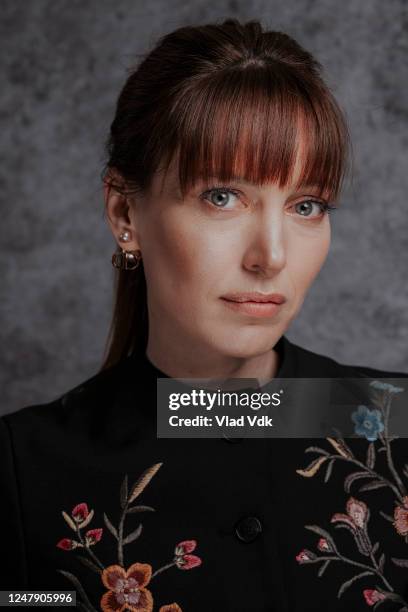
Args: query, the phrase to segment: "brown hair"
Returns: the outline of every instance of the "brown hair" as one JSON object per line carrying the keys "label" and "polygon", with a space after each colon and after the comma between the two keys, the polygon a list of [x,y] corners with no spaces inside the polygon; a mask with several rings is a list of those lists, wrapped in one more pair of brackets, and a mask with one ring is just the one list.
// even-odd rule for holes
{"label": "brown hair", "polygon": [[[297,186],[316,184],[332,201],[338,198],[346,171],[351,144],[345,116],[321,76],[322,66],[290,36],[282,32],[264,30],[257,20],[241,23],[237,19],[227,19],[223,23],[181,27],[159,39],[155,46],[130,73],[120,94],[106,147],[108,156],[102,178],[123,195],[148,190],[155,172],[168,166],[177,155],[180,187],[183,195],[198,179],[208,180],[213,177],[228,181],[237,175],[255,183],[276,182],[283,188],[290,181],[298,149],[298,129],[304,136],[304,164]],[[116,298],[102,369],[110,367],[135,350],[146,350],[148,327],[145,277],[142,263],[136,270],[116,270],[115,286]]]}

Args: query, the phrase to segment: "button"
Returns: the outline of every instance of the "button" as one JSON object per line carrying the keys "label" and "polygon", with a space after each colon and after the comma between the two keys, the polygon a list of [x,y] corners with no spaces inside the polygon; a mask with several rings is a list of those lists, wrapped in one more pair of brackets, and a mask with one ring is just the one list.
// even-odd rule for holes
{"label": "button", "polygon": [[256,539],[262,530],[262,525],[260,521],[257,517],[253,516],[249,516],[241,519],[236,523],[235,530],[237,537],[241,540],[245,542],[250,542]]}

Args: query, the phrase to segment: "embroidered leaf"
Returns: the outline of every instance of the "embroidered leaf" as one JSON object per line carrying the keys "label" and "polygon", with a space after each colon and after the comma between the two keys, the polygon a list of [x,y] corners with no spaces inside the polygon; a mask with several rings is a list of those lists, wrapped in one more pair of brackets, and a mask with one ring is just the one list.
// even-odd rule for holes
{"label": "embroidered leaf", "polygon": [[362,540],[362,536],[360,531],[351,527],[351,526],[346,523],[338,523],[334,525],[337,528],[344,528],[350,531],[356,543],[358,549],[364,556],[369,556],[369,551],[367,547],[365,542]]}
{"label": "embroidered leaf", "polygon": [[381,572],[383,571],[385,560],[385,555],[383,552],[379,560],[379,567]]}
{"label": "embroidered leaf", "polygon": [[122,509],[126,506],[128,495],[128,479],[127,474],[126,474],[122,483],[120,491],[120,502]]}
{"label": "embroidered leaf", "polygon": [[327,482],[329,479],[332,472],[332,469],[335,459],[332,459],[329,463],[327,467],[325,476],[324,478],[324,482]]}
{"label": "embroidered leaf", "polygon": [[85,520],[81,523],[79,524],[79,528],[81,529],[86,527],[90,522],[92,519],[94,515],[94,510],[92,509],[89,513]]}
{"label": "embroidered leaf", "polygon": [[310,463],[308,467],[304,469],[297,469],[296,471],[298,474],[306,477],[310,477],[314,476],[322,464],[326,461],[327,457],[326,456],[322,456]]}
{"label": "embroidered leaf", "polygon": [[373,547],[372,549],[372,553],[374,556],[379,546],[379,542],[376,542]]}
{"label": "embroidered leaf", "polygon": [[142,524],[140,524],[136,530],[130,534],[123,540],[123,545],[128,544],[132,542],[139,537],[142,531]]}
{"label": "embroidered leaf", "polygon": [[62,514],[65,520],[70,527],[72,529],[76,532],[77,531],[77,527],[75,523],[71,517],[64,511],[62,511]]}
{"label": "embroidered leaf", "polygon": [[338,551],[331,534],[322,528],[316,525],[305,525],[304,527],[309,530],[325,538],[331,546],[334,551],[338,554]]}
{"label": "embroidered leaf", "polygon": [[79,560],[86,566],[91,569],[98,574],[100,574],[101,573],[101,569],[94,563],[89,559],[81,555],[76,555]]}
{"label": "embroidered leaf", "polygon": [[340,598],[346,589],[350,586],[357,580],[365,576],[372,575],[375,573],[370,571],[369,571],[365,571],[361,573],[354,576],[353,577],[342,584],[337,594],[337,597]]}
{"label": "embroidered leaf", "polygon": [[64,570],[58,569],[58,571],[66,577],[75,587],[82,599],[84,604],[89,612],[98,612],[92,605],[86,594],[86,593],[79,580],[71,573]]}
{"label": "embroidered leaf", "polygon": [[325,450],[319,447],[314,446],[310,446],[306,448],[304,452],[316,452],[323,455],[329,456],[329,453]]}
{"label": "embroidered leaf", "polygon": [[372,474],[369,473],[365,471],[361,471],[359,472],[355,472],[347,476],[344,481],[344,488],[347,493],[350,493],[350,488],[352,483],[356,480],[362,478],[372,478]]}
{"label": "embroidered leaf", "polygon": [[400,567],[404,567],[408,568],[408,559],[400,559],[392,557],[391,560],[394,564]]}
{"label": "embroidered leaf", "polygon": [[318,572],[318,576],[321,577],[329,564],[330,564],[330,560],[326,560],[322,565],[319,570]]}
{"label": "embroidered leaf", "polygon": [[162,463],[157,463],[152,466],[145,471],[137,481],[133,487],[130,497],[128,501],[131,503],[138,497],[149,483],[153,477],[161,467]]}
{"label": "embroidered leaf", "polygon": [[359,492],[364,491],[372,490],[380,488],[389,486],[386,482],[379,480],[373,480],[373,481],[364,485],[363,485],[359,488]]}
{"label": "embroidered leaf", "polygon": [[128,508],[126,512],[128,513],[132,513],[146,511],[153,511],[154,513],[155,509],[152,507],[143,505],[139,505],[137,506],[133,506]]}
{"label": "embroidered leaf", "polygon": [[346,452],[350,457],[354,458],[354,455],[351,449],[347,444],[345,440],[342,436],[340,431],[336,428],[332,428],[333,430],[336,434],[336,439],[341,445]]}
{"label": "embroidered leaf", "polygon": [[369,469],[373,469],[375,464],[375,449],[374,442],[370,442],[368,446],[367,453],[366,464]]}
{"label": "embroidered leaf", "polygon": [[336,439],[334,438],[328,437],[326,438],[330,443],[338,452],[338,453],[344,457],[349,458],[350,456],[350,451],[347,450],[343,440]]}
{"label": "embroidered leaf", "polygon": [[118,540],[118,534],[116,529],[112,524],[109,519],[107,515],[104,512],[104,520],[105,524],[114,537]]}
{"label": "embroidered leaf", "polygon": [[380,513],[383,517],[384,518],[389,521],[393,523],[394,521],[394,517],[393,517],[389,515],[388,515],[382,511],[379,511],[379,515]]}
{"label": "embroidered leaf", "polygon": [[386,447],[383,446],[379,448],[378,451],[379,452],[381,452],[386,451]]}

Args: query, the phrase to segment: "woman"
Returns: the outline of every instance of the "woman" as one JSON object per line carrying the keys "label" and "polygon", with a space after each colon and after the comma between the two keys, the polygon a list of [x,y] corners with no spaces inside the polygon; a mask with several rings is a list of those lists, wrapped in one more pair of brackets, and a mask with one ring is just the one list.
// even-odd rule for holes
{"label": "woman", "polygon": [[[107,219],[118,247],[111,260],[117,271],[116,302],[105,362],[99,373],[51,403],[26,407],[0,419],[3,548],[5,565],[0,581],[1,589],[75,591],[81,610],[196,611],[364,610],[380,603],[399,611],[408,609],[406,539],[408,532],[408,500],[404,467],[404,441],[386,438],[390,401],[404,389],[377,379],[408,375],[343,364],[291,343],[284,335],[326,259],[330,243],[330,214],[338,197],[347,166],[349,139],[344,116],[321,76],[319,63],[290,37],[280,32],[264,31],[259,23],[228,19],[221,24],[183,27],[163,37],[129,76],[119,98],[107,148],[109,156],[103,175]],[[156,378],[244,379],[244,390],[285,378],[358,379],[375,382],[379,409],[369,410],[356,390],[345,389],[342,402],[357,403],[355,438],[347,442],[340,436],[311,440],[295,436],[273,439],[220,435],[212,439],[157,437]],[[388,400],[386,413],[380,399]]]}

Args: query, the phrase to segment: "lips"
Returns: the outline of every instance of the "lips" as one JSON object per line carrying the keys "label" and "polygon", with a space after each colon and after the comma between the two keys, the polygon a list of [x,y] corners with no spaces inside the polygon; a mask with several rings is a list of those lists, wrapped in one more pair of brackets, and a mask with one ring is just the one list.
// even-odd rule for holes
{"label": "lips", "polygon": [[223,299],[235,302],[245,302],[268,303],[272,303],[281,304],[285,302],[287,298],[283,295],[278,293],[273,293],[265,294],[258,292],[248,292],[244,293],[231,293],[221,297]]}

